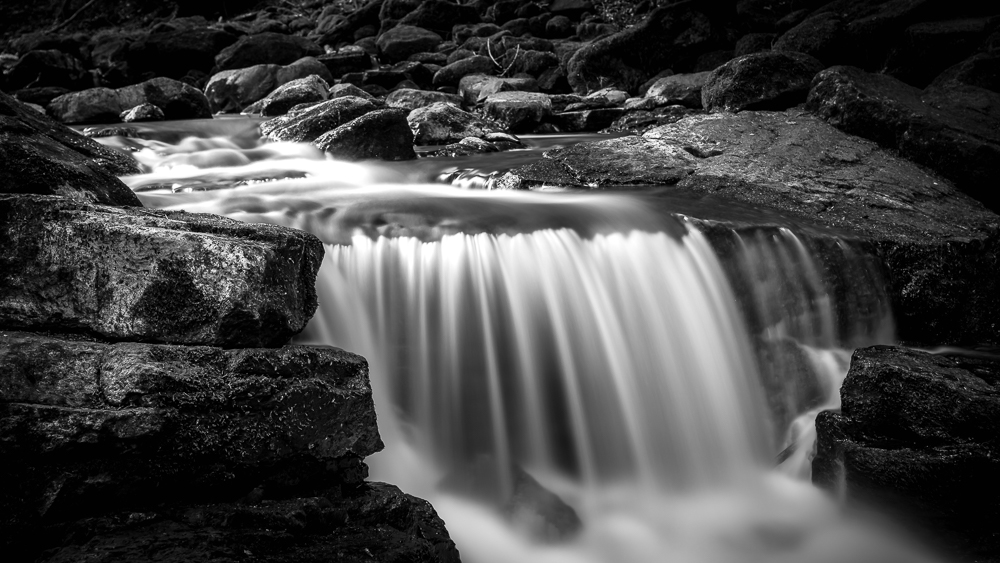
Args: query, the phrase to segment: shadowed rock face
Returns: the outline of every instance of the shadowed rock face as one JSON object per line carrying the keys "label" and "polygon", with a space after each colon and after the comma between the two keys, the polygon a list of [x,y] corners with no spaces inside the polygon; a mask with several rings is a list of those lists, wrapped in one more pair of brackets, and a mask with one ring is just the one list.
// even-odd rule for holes
{"label": "shadowed rock face", "polygon": [[1000,493],[995,480],[1000,467],[1000,451],[997,441],[1000,407],[1000,359],[994,358],[940,356],[907,349],[881,346],[856,350],[841,392],[842,412],[825,411],[817,417],[818,451],[813,463],[813,481],[820,486],[843,493],[850,501],[875,503],[902,516],[937,537],[943,537],[953,551],[971,560],[994,560],[1000,546],[993,526],[1000,514]]}
{"label": "shadowed rock face", "polygon": [[317,307],[314,285],[323,250],[317,238],[302,232],[273,226],[248,224],[213,216],[89,205],[51,196],[0,196],[0,326],[24,330],[51,330],[99,335],[105,339],[227,346],[279,346],[302,329]]}

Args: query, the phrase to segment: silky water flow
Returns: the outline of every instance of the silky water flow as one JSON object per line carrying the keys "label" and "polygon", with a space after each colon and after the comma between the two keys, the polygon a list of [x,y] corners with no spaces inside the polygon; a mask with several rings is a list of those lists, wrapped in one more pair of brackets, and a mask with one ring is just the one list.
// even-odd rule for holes
{"label": "silky water flow", "polygon": [[[835,501],[808,483],[816,413],[839,406],[838,391],[854,347],[893,341],[892,317],[877,266],[870,257],[834,235],[806,236],[781,226],[734,231],[690,213],[659,213],[640,195],[584,193],[496,193],[427,182],[434,177],[476,177],[453,169],[456,161],[424,160],[411,165],[342,163],[328,160],[309,146],[276,143],[259,147],[243,121],[236,131],[217,119],[195,140],[173,130],[146,131],[156,141],[111,140],[130,143],[147,173],[125,179],[147,206],[217,213],[242,220],[276,223],[311,231],[327,244],[317,284],[320,308],[299,341],[339,346],[368,358],[385,451],[368,458],[372,476],[432,501],[467,562],[724,562],[923,561],[932,556],[889,526],[845,515]],[[521,506],[525,477],[558,495],[579,517],[582,527],[561,534],[549,515]],[[521,150],[499,166],[538,156]],[[473,482],[459,493],[448,482]]]}

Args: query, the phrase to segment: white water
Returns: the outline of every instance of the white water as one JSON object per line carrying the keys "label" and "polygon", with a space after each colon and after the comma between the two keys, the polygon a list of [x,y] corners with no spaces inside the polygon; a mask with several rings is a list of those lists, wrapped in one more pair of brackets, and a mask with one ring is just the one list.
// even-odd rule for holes
{"label": "white water", "polygon": [[[893,531],[843,514],[836,504],[807,482],[814,418],[820,410],[840,406],[837,393],[852,346],[891,341],[891,319],[878,291],[833,290],[823,268],[847,268],[858,287],[879,283],[878,276],[842,241],[838,257],[819,260],[798,236],[788,229],[734,237],[738,249],[722,264],[695,222],[653,216],[639,199],[625,195],[468,193],[444,186],[400,185],[414,178],[405,169],[327,162],[301,147],[268,147],[273,156],[231,146],[252,161],[235,166],[214,166],[242,159],[173,149],[141,154],[151,173],[127,180],[135,188],[157,184],[172,188],[142,195],[147,205],[226,214],[242,220],[275,222],[310,230],[329,244],[317,286],[321,307],[303,339],[340,346],[368,357],[385,451],[369,458],[373,476],[433,502],[467,562],[723,562],[924,561],[931,556]],[[442,476],[479,458],[496,462],[500,498],[510,491],[509,462],[516,462],[577,510],[585,524],[581,534],[563,543],[540,543],[526,530],[532,523],[506,520],[490,507],[438,490]],[[290,175],[305,177],[217,191],[182,192],[232,180]],[[787,411],[790,429],[776,428],[775,403]],[[787,445],[792,452],[776,470],[773,457]],[[796,351],[806,367],[788,367]]]}

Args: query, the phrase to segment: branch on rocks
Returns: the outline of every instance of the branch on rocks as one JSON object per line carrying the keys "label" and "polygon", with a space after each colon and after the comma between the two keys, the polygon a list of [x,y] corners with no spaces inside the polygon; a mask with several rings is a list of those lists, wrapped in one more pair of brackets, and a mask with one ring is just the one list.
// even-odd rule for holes
{"label": "branch on rocks", "polygon": [[505,77],[509,72],[515,63],[520,52],[520,45],[516,46],[515,54],[510,63],[505,67],[496,59],[492,52],[491,45],[491,41],[488,39],[486,44],[489,57],[497,68],[501,69],[500,76]]}

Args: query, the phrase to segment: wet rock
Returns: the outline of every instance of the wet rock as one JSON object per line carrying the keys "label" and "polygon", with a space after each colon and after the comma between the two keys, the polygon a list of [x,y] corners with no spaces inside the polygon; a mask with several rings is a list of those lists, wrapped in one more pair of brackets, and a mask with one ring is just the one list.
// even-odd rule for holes
{"label": "wet rock", "polygon": [[46,117],[0,91],[0,193],[59,195],[81,201],[111,205],[142,206],[135,194],[116,176],[139,173],[138,166],[132,158],[122,153],[109,149]]}
{"label": "wet rock", "polygon": [[414,138],[407,120],[408,110],[397,108],[387,108],[374,110],[350,121],[317,138],[314,142],[316,146],[336,159],[353,161],[375,159],[393,161],[415,159],[416,155],[413,149]]}
{"label": "wet rock", "polygon": [[402,61],[392,66],[390,70],[402,74],[404,80],[408,80],[422,88],[430,89],[434,73],[428,66],[418,62],[412,61]]}
{"label": "wet rock", "polygon": [[50,330],[95,335],[111,340],[235,346],[278,346],[302,330],[317,306],[314,282],[323,249],[318,240],[306,233],[272,226],[247,224],[213,216],[94,205],[52,196],[6,195],[0,201],[0,240],[5,251],[0,257],[0,325],[21,330]]}
{"label": "wet rock", "polygon": [[481,18],[475,8],[471,5],[461,4],[444,0],[426,0],[420,3],[415,10],[411,11],[400,20],[398,25],[409,25],[430,30],[444,36],[450,33],[456,24],[472,24],[480,22]]}
{"label": "wet rock", "polygon": [[283,115],[290,109],[299,104],[325,101],[330,97],[329,88],[325,80],[315,75],[309,77],[293,80],[278,87],[264,98],[245,108],[244,113],[259,114],[265,117],[271,117]]}
{"label": "wet rock", "polygon": [[995,476],[1000,469],[1000,453],[996,441],[1000,411],[1000,361],[995,357],[958,356],[948,357],[907,349],[881,346],[856,350],[841,391],[842,413],[822,412],[817,419],[818,451],[813,463],[813,482],[842,494],[850,501],[874,503],[905,518],[929,536],[943,540],[953,553],[970,560],[993,560],[1000,551],[1000,544],[990,523],[1000,516],[1000,497],[995,486]]}
{"label": "wet rock", "polygon": [[493,94],[484,100],[483,107],[485,114],[499,123],[503,128],[516,133],[531,130],[545,120],[552,112],[551,103],[547,94],[527,92],[512,91]]}
{"label": "wet rock", "polygon": [[77,58],[59,51],[51,50],[36,50],[25,53],[6,74],[6,90],[11,91],[31,87],[61,87],[73,90],[94,86],[94,81]]}
{"label": "wet rock", "polygon": [[824,12],[812,16],[781,35],[774,43],[772,48],[776,51],[787,51],[805,53],[819,60],[826,66],[834,64],[842,64],[845,60],[855,58],[849,56],[850,51],[849,42],[842,17],[838,13]]}
{"label": "wet rock", "polygon": [[216,57],[216,70],[221,71],[244,68],[262,64],[288,65],[304,57],[316,57],[324,52],[315,42],[303,37],[269,32],[241,37],[238,41],[222,50]]}
{"label": "wet rock", "polygon": [[463,98],[466,106],[471,107],[482,103],[491,95],[502,92],[513,92],[518,91],[533,92],[537,91],[537,83],[534,79],[516,78],[505,78],[483,75],[468,75],[459,80],[459,93]]}
{"label": "wet rock", "polygon": [[702,107],[702,90],[711,72],[706,71],[700,73],[676,74],[662,78],[653,83],[645,93],[646,98],[665,98],[668,104],[677,104],[692,108],[698,109]]}
{"label": "wet rock", "polygon": [[462,103],[462,99],[459,95],[432,91],[403,88],[393,91],[386,97],[385,102],[387,106],[400,108],[411,110],[431,105],[438,102],[445,102],[458,106]]}
{"label": "wet rock", "polygon": [[505,23],[501,26],[502,30],[507,32],[512,36],[522,36],[530,33],[529,21],[525,18],[516,18]]}
{"label": "wet rock", "polygon": [[312,142],[321,135],[371,111],[378,109],[379,105],[368,99],[351,96],[337,97],[315,105],[303,111],[275,118],[260,124],[261,134],[273,141]]}
{"label": "wet rock", "polygon": [[235,43],[238,36],[223,30],[205,27],[192,29],[183,29],[152,33],[128,45],[125,57],[130,74],[136,77],[149,73],[156,76],[180,79],[193,69],[208,73],[213,69],[217,56],[224,49]]}
{"label": "wet rock", "polygon": [[667,67],[680,72],[692,69],[699,55],[718,44],[721,31],[706,13],[697,8],[695,4],[684,2],[654,10],[647,18],[635,26],[585,46],[574,54],[567,65],[569,83],[575,92],[584,93],[607,86],[616,86],[633,93],[651,76]]}
{"label": "wet rock", "polygon": [[471,37],[488,37],[493,35],[500,31],[500,27],[493,23],[477,23],[475,24],[459,24],[453,27],[452,32],[452,38],[457,44],[461,44]]}
{"label": "wet rock", "polygon": [[69,124],[110,123],[118,122],[123,108],[118,93],[114,90],[107,88],[99,87],[62,95],[52,100],[47,107],[47,113],[60,122]]}
{"label": "wet rock", "polygon": [[428,51],[433,51],[443,40],[441,36],[429,30],[409,25],[401,25],[391,29],[379,36],[376,44],[380,53],[387,61],[392,62],[406,60],[411,54]]}
{"label": "wet rock", "polygon": [[435,70],[435,72],[448,64],[448,59],[449,55],[442,52],[426,52],[422,53],[416,53],[409,56],[407,60],[422,63],[426,65],[435,65],[440,68]]}
{"label": "wet rock", "polygon": [[333,80],[325,66],[313,57],[306,57],[286,66],[270,65],[257,65],[241,69],[222,71],[212,76],[204,89],[213,112],[237,112],[263,98],[279,86],[288,82],[315,74],[329,83]]}
{"label": "wet rock", "polygon": [[744,55],[770,50],[777,37],[775,33],[749,33],[740,38],[736,43],[733,53],[733,57],[740,57]]}
{"label": "wet rock", "polygon": [[981,201],[993,210],[1000,209],[1000,195],[990,188],[1000,173],[1000,94],[972,86],[943,86],[945,90],[923,92],[886,75],[871,74],[852,67],[832,67],[817,74],[806,107],[843,131],[873,140],[885,147],[898,150],[901,155],[933,170],[954,182],[959,189]]}
{"label": "wet rock", "polygon": [[373,65],[371,57],[369,54],[359,47],[351,45],[343,47],[335,52],[323,54],[315,58],[325,65],[332,77],[339,77],[347,73],[356,72],[360,72],[371,69]]}
{"label": "wet rock", "polygon": [[459,59],[443,67],[434,75],[432,83],[435,87],[442,86],[457,86],[462,78],[469,75],[492,75],[497,74],[499,70],[496,64],[489,57],[480,55],[474,55],[466,58]]}
{"label": "wet rock", "polygon": [[123,110],[147,103],[152,104],[162,109],[166,119],[185,119],[208,118],[212,115],[208,98],[200,90],[182,82],[163,77],[159,77],[137,84],[116,89]]}
{"label": "wet rock", "polygon": [[748,55],[735,59],[719,67],[710,73],[702,88],[702,105],[706,110],[738,111],[752,109],[782,110],[804,102],[809,91],[813,77],[823,69],[823,65],[816,59],[806,54],[780,51],[768,51]]}
{"label": "wet rock", "polygon": [[152,121],[160,121],[165,119],[164,112],[158,106],[148,103],[143,103],[122,112],[120,117],[122,121],[126,123]]}
{"label": "wet rock", "polygon": [[438,145],[461,141],[467,137],[482,137],[498,129],[472,113],[463,111],[454,105],[446,102],[437,102],[427,106],[415,109],[409,113],[407,120],[414,136],[414,145]]}
{"label": "wet rock", "polygon": [[350,83],[343,83],[339,84],[335,84],[329,88],[329,98],[335,98],[353,96],[374,101],[375,98],[360,88]]}

